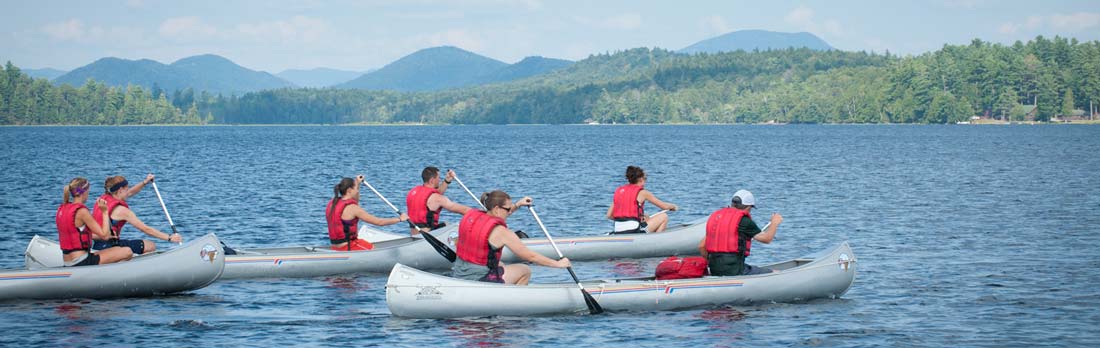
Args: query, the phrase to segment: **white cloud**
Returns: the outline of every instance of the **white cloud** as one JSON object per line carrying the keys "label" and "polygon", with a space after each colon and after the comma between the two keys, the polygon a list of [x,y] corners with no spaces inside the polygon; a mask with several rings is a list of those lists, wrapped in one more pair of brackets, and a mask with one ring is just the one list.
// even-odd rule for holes
{"label": "white cloud", "polygon": [[1019,26],[1015,24],[1011,23],[1003,23],[998,29],[999,32],[1003,34],[1014,34],[1019,30]]}
{"label": "white cloud", "polygon": [[732,28],[726,21],[723,17],[716,15],[713,15],[702,18],[702,24],[705,30],[706,30],[708,34],[715,35],[724,34],[732,31]]}
{"label": "white cloud", "polygon": [[639,28],[642,23],[642,16],[636,13],[626,13],[607,18],[603,21],[603,25],[609,28],[623,30],[631,30]]}
{"label": "white cloud", "polygon": [[1026,28],[1031,29],[1036,29],[1040,26],[1042,25],[1042,21],[1043,21],[1042,17],[1033,15],[1028,17],[1025,24]]}
{"label": "white cloud", "polygon": [[844,33],[843,25],[838,21],[834,19],[828,18],[820,22],[816,18],[814,10],[804,5],[800,5],[789,12],[784,16],[784,22],[794,27],[798,30],[814,33],[820,35],[842,36]]}
{"label": "white cloud", "polygon": [[264,22],[240,24],[236,26],[234,34],[239,37],[255,41],[268,41],[272,40],[298,42],[316,42],[331,30],[331,25],[324,20],[305,16],[298,15],[286,20],[280,20]]}
{"label": "white cloud", "polygon": [[180,17],[170,18],[163,21],[159,27],[158,31],[160,35],[167,37],[179,39],[196,38],[204,38],[216,35],[218,31],[216,27],[206,23],[198,17],[192,16]]}
{"label": "white cloud", "polygon": [[51,24],[44,26],[41,30],[53,39],[65,41],[68,40],[78,40],[84,37],[85,31],[83,22],[77,19],[70,19],[65,21]]}
{"label": "white cloud", "polygon": [[1067,15],[1057,14],[1049,16],[1048,20],[1053,27],[1061,29],[1076,30],[1082,30],[1100,26],[1100,13],[1095,13],[1079,12]]}
{"label": "white cloud", "polygon": [[133,8],[141,8],[145,6],[145,4],[144,0],[126,0],[126,5]]}

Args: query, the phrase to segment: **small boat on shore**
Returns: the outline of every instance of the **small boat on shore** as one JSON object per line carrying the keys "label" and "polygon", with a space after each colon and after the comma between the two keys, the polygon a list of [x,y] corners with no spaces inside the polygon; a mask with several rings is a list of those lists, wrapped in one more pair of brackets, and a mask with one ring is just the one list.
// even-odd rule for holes
{"label": "small boat on shore", "polygon": [[[606,311],[639,311],[670,310],[730,304],[745,304],[779,302],[797,302],[821,298],[838,298],[847,292],[855,279],[856,259],[846,241],[834,247],[808,256],[763,266],[779,271],[767,274],[731,277],[707,277],[690,279],[656,280],[652,277],[644,278],[594,280],[582,281],[583,286]],[[576,283],[536,284],[521,286],[463,280],[436,275],[398,264],[392,270],[386,286],[386,302],[394,316],[413,318],[452,318],[498,316],[529,316],[582,313],[589,311]]]}
{"label": "small boat on shore", "polygon": [[[698,255],[698,243],[705,237],[706,217],[669,227],[666,231],[658,233],[643,233],[554,238],[558,246],[566,257],[574,261],[597,261],[618,258],[641,258],[694,255]],[[557,254],[546,238],[522,238],[523,243],[531,250],[550,258],[557,259]],[[408,238],[408,235],[400,235],[376,230],[368,231],[360,230],[360,237],[372,242],[394,240],[400,238]],[[430,232],[436,237],[454,247],[453,242],[457,237],[457,224]],[[502,256],[502,261],[511,263],[521,261],[506,247]]]}
{"label": "small boat on shore", "polygon": [[209,234],[167,251],[135,257],[128,261],[102,265],[73,267],[63,267],[62,253],[58,244],[38,236],[33,237],[26,251],[27,270],[0,270],[0,300],[31,299],[106,298],[137,297],[168,294],[199,289],[211,284],[222,274],[225,264],[225,256],[215,235]]}

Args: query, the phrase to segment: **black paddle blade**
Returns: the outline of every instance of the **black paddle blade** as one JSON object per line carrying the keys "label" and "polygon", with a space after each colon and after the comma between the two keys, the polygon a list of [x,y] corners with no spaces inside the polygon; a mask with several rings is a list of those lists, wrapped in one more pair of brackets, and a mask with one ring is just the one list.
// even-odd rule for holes
{"label": "black paddle blade", "polygon": [[604,310],[592,296],[590,293],[583,289],[581,289],[584,298],[591,315],[603,314]]}
{"label": "black paddle blade", "polygon": [[456,253],[450,248],[431,234],[427,232],[422,232],[421,234],[428,243],[442,256],[451,262],[455,262],[457,258]]}

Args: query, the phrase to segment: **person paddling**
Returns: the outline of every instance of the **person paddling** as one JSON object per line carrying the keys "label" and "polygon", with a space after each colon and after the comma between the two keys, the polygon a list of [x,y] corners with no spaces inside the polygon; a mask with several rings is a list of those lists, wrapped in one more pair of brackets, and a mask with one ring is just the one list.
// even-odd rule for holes
{"label": "person paddling", "polygon": [[[59,236],[59,243],[63,254],[64,266],[68,267],[107,264],[131,259],[134,253],[127,247],[112,247],[96,252],[92,251],[92,235],[107,239],[112,236],[108,231],[107,216],[108,212],[104,209],[96,209],[96,215],[101,215],[98,221],[89,213],[85,204],[89,196],[90,184],[87,179],[79,177],[73,179],[63,189],[63,201],[56,212],[55,221]],[[106,207],[108,203],[101,199],[96,206]]]}
{"label": "person paddling", "polygon": [[360,185],[364,179],[364,175],[358,175],[356,179],[342,178],[340,182],[334,186],[334,196],[327,206],[325,213],[329,237],[332,250],[352,251],[373,249],[373,243],[358,238],[358,224],[360,220],[379,226],[387,226],[408,220],[408,216],[403,213],[397,218],[379,218],[368,213],[358,205],[360,198]]}
{"label": "person paddling", "polygon": [[669,220],[667,214],[658,214],[653,217],[646,217],[644,210],[644,206],[647,201],[652,203],[660,209],[674,211],[678,210],[678,205],[661,201],[645,187],[647,176],[642,168],[635,166],[628,166],[625,175],[628,183],[616,189],[613,196],[613,201],[606,214],[607,218],[615,221],[613,234],[660,232],[665,230]]}
{"label": "person paddling", "polygon": [[733,276],[770,273],[774,271],[767,268],[748,265],[745,260],[749,255],[753,240],[768,244],[773,241],[778,227],[783,219],[781,215],[777,213],[772,214],[769,225],[762,231],[751,218],[750,212],[755,206],[755,200],[753,194],[746,190],[739,190],[734,195],[731,201],[731,206],[720,209],[712,214],[707,220],[705,237],[699,244],[700,253],[707,258],[711,276]]}
{"label": "person paddling", "polygon": [[507,247],[520,259],[547,267],[566,268],[571,266],[570,260],[564,257],[556,261],[528,249],[514,232],[509,229],[505,220],[520,207],[532,205],[531,197],[524,197],[514,204],[508,194],[499,190],[481,194],[480,201],[489,211],[469,208],[459,223],[456,251],[458,257],[452,268],[452,276],[456,278],[508,284],[528,285],[532,271],[526,264],[504,264],[500,262],[503,248]]}
{"label": "person paddling", "polygon": [[451,201],[443,194],[456,175],[452,170],[448,170],[445,179],[441,179],[438,168],[430,166],[423,169],[422,174],[423,184],[410,189],[406,198],[407,211],[410,220],[417,228],[410,228],[411,235],[417,235],[423,230],[433,230],[445,226],[445,223],[439,221],[441,211],[445,209],[451,212],[462,215],[466,214],[470,207]]}
{"label": "person paddling", "polygon": [[[99,250],[117,246],[129,247],[135,255],[139,255],[155,251],[156,243],[149,240],[128,240],[120,238],[120,233],[124,225],[128,223],[151,237],[175,243],[182,243],[182,237],[178,234],[167,234],[143,223],[128,206],[127,199],[135,195],[143,189],[147,183],[152,182],[156,177],[152,174],[148,174],[146,178],[138,184],[131,187],[126,179],[122,176],[113,176],[106,179],[104,185],[105,193],[98,198],[104,202],[109,213],[110,227],[113,238],[108,240],[95,239],[93,249]],[[98,200],[93,210],[97,210],[101,207]],[[100,214],[94,214],[99,224]]]}

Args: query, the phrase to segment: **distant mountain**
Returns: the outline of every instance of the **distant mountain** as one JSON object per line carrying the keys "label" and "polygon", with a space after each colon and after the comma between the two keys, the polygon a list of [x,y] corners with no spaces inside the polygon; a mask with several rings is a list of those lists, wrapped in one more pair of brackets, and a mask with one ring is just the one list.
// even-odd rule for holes
{"label": "distant mountain", "polygon": [[365,72],[350,71],[325,68],[315,68],[310,70],[289,69],[276,74],[276,76],[293,83],[298,86],[318,88],[332,86],[347,82],[363,75]]}
{"label": "distant mountain", "polygon": [[502,68],[481,78],[482,83],[487,83],[517,80],[550,72],[571,66],[573,62],[568,60],[540,57],[542,56],[532,56],[525,58],[519,62]]}
{"label": "distant mountain", "polygon": [[420,91],[436,90],[480,84],[482,77],[504,68],[508,64],[452,46],[443,46],[420,50],[391,63],[375,71],[338,86],[338,88],[375,90]]}
{"label": "distant mountain", "polygon": [[746,51],[794,48],[807,48],[815,50],[833,50],[831,46],[813,34],[805,32],[793,33],[776,32],[761,30],[740,30],[698,42],[682,49],[677,52],[690,54],[706,52],[706,53],[729,52],[740,50]]}
{"label": "distant mountain", "polygon": [[50,68],[45,68],[41,69],[20,69],[29,76],[33,78],[44,78],[50,80],[52,80],[68,72],[66,71]]}
{"label": "distant mountain", "polygon": [[184,58],[169,65],[146,59],[138,60],[129,60],[110,57],[100,59],[88,65],[81,67],[56,78],[53,82],[57,84],[83,85],[89,78],[113,86],[139,85],[145,88],[151,88],[155,84],[167,91],[190,88],[199,91],[203,90],[213,93],[229,94],[287,87],[293,87],[291,83],[265,72],[255,71],[242,67],[223,57],[208,54]]}

